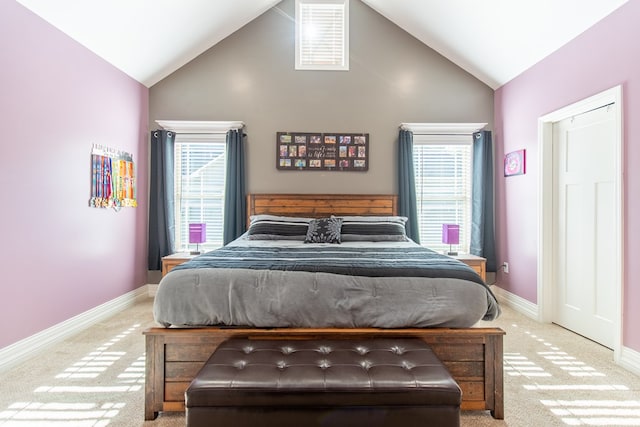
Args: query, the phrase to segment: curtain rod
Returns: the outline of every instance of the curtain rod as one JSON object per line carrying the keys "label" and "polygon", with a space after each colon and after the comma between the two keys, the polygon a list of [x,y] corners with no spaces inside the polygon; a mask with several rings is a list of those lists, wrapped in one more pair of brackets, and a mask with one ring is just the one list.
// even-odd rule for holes
{"label": "curtain rod", "polygon": [[156,123],[164,129],[184,134],[206,134],[225,133],[229,130],[240,130],[244,128],[245,124],[241,121],[191,121],[169,120],[156,120]]}
{"label": "curtain rod", "polygon": [[469,135],[480,130],[485,127],[488,123],[401,123],[398,127],[402,130],[406,130],[414,132],[415,134],[444,135],[458,134],[465,135]]}

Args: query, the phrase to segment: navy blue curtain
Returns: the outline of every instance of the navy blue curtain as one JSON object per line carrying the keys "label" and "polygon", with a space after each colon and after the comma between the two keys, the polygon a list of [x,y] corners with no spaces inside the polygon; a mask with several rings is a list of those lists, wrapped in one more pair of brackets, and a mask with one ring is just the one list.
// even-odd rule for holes
{"label": "navy blue curtain", "polygon": [[161,257],[173,253],[175,237],[174,220],[174,154],[175,132],[160,130],[151,131],[150,161],[150,184],[149,217],[148,258],[148,270],[161,270]]}
{"label": "navy blue curtain", "polygon": [[223,233],[223,242],[225,245],[240,236],[245,231],[246,225],[246,205],[244,151],[243,139],[244,135],[242,130],[231,130],[227,132],[226,141],[227,147],[227,161],[226,180]]}
{"label": "navy blue curtain", "polygon": [[472,202],[472,220],[470,250],[472,254],[486,258],[486,270],[490,272],[496,272],[494,216],[494,164],[493,157],[492,136],[490,131],[480,131],[473,134],[473,157]]}
{"label": "navy blue curtain", "polygon": [[405,130],[400,130],[399,135],[399,144],[398,171],[399,175],[398,210],[399,215],[408,217],[406,225],[407,236],[419,244],[420,242],[417,214],[417,208],[415,184],[415,177],[413,163],[413,132]]}

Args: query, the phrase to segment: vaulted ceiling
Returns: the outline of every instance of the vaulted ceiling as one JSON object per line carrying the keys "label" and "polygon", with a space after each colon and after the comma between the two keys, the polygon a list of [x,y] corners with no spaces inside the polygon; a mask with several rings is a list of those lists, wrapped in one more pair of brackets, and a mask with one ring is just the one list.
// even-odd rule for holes
{"label": "vaulted ceiling", "polygon": [[[494,89],[501,86],[565,44],[629,0],[361,0],[366,4]],[[107,61],[146,86],[150,87],[269,9],[282,0],[16,0]]]}

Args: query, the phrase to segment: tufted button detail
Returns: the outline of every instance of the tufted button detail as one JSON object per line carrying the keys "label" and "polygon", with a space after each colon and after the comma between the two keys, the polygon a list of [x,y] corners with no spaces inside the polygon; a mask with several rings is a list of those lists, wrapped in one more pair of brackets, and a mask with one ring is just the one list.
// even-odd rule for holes
{"label": "tufted button detail", "polygon": [[243,369],[247,366],[247,362],[244,360],[239,360],[235,362],[234,361],[233,365],[237,370]]}
{"label": "tufted button detail", "polygon": [[399,355],[401,355],[405,353],[406,351],[403,347],[397,346],[392,346],[390,349],[392,353]]}
{"label": "tufted button detail", "polygon": [[414,368],[415,366],[415,365],[407,361],[403,361],[401,365],[406,370],[410,370]]}
{"label": "tufted button detail", "polygon": [[363,369],[368,370],[373,366],[373,363],[370,361],[365,359],[360,362],[360,365]]}
{"label": "tufted button detail", "polygon": [[249,345],[247,345],[243,347],[242,350],[245,354],[249,354],[253,352],[254,351],[254,347]]}
{"label": "tufted button detail", "polygon": [[370,350],[366,347],[362,346],[359,346],[355,348],[355,350],[358,354],[363,355],[368,354]]}
{"label": "tufted button detail", "polygon": [[331,363],[328,360],[324,359],[320,361],[319,360],[318,366],[323,370],[328,368],[331,367]]}
{"label": "tufted button detail", "polygon": [[287,368],[288,365],[287,364],[285,361],[281,360],[276,363],[278,369],[282,370],[283,369]]}
{"label": "tufted button detail", "polygon": [[282,349],[281,350],[282,354],[287,355],[293,353],[294,351],[293,347],[289,346],[284,346],[280,348]]}
{"label": "tufted button detail", "polygon": [[322,354],[328,354],[332,352],[332,351],[331,347],[327,346],[321,346],[318,348],[318,352]]}

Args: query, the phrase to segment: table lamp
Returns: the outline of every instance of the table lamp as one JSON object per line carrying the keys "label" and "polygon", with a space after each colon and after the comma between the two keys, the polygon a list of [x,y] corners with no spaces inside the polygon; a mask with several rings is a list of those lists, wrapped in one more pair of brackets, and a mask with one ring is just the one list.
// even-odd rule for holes
{"label": "table lamp", "polygon": [[459,244],[459,225],[455,224],[443,224],[442,231],[442,243],[449,244],[450,248],[447,255],[458,255],[457,251],[452,251],[452,245],[456,245]]}
{"label": "table lamp", "polygon": [[198,255],[201,253],[199,249],[199,243],[206,243],[206,223],[189,223],[189,244],[196,243],[196,251],[190,251],[190,255]]}

